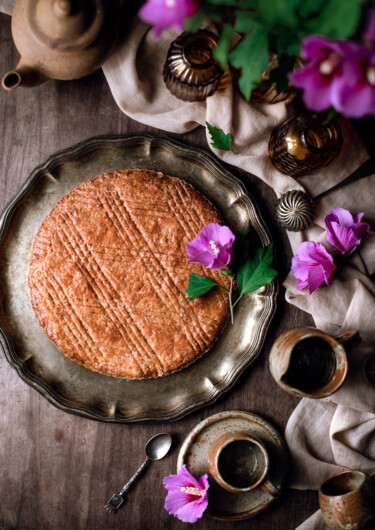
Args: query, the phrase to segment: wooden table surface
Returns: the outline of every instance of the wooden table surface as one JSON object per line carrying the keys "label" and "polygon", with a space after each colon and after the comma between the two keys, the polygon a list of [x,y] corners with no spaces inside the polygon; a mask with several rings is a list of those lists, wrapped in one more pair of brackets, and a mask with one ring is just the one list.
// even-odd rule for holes
{"label": "wooden table surface", "polygon": [[[282,432],[298,400],[280,390],[271,378],[267,360],[271,344],[282,331],[312,323],[308,315],[285,303],[283,289],[280,285],[277,309],[261,353],[242,375],[234,387],[215,402],[179,421],[166,424],[106,424],[67,414],[54,407],[33,389],[24,383],[0,352],[0,529],[62,529],[67,530],[120,528],[128,530],[187,528],[184,524],[171,516],[164,509],[165,491],[162,484],[163,477],[175,472],[179,446],[193,427],[203,419],[220,411],[241,410],[254,412],[269,420]],[[0,92],[0,208],[4,207],[34,167],[44,161],[52,153],[89,137],[97,135],[129,134],[142,132],[157,134],[162,132],[128,119],[116,106],[102,72],[99,71],[87,78],[73,82],[49,82],[37,88]],[[254,518],[233,523],[219,522],[205,517],[194,526],[198,529],[219,529],[292,530],[318,508],[316,492],[285,490],[280,498],[264,512]],[[144,459],[144,444],[152,435],[163,431],[169,431],[175,438],[174,450],[164,460],[152,464],[147,474],[130,490],[124,507],[115,515],[109,514],[102,506],[134,472]],[[273,220],[274,192],[255,177],[231,168],[244,182],[258,204],[275,240],[280,278],[284,279],[290,264],[291,253],[287,238]],[[0,14],[0,75],[15,66],[18,56],[11,39],[10,17]],[[172,135],[184,143],[208,150],[203,127],[182,136]]]}

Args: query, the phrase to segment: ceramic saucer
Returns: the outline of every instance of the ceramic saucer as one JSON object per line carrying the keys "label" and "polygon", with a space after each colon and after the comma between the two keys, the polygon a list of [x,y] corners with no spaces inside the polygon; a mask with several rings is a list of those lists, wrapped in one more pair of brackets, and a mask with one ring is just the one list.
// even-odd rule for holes
{"label": "ceramic saucer", "polygon": [[285,483],[288,467],[287,451],[282,438],[275,428],[268,422],[255,414],[239,411],[227,411],[212,416],[202,421],[192,430],[183,443],[178,456],[177,470],[185,463],[187,468],[196,478],[208,472],[210,484],[209,501],[207,515],[219,520],[233,520],[244,519],[258,514],[270,505],[276,499],[260,487],[254,489],[247,492],[233,493],[227,491],[220,487],[210,475],[208,471],[208,454],[212,443],[223,434],[231,432],[245,432],[260,439],[267,448],[270,458],[270,469],[268,477],[280,493]]}

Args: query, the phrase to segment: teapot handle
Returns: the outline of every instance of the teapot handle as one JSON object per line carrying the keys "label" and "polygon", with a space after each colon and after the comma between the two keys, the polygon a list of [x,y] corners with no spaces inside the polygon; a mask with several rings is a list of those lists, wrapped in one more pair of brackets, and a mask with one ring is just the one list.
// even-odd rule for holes
{"label": "teapot handle", "polygon": [[354,330],[351,330],[344,332],[338,336],[334,337],[339,343],[343,345],[346,351],[349,351],[353,349],[359,345],[362,341],[362,340],[358,331]]}

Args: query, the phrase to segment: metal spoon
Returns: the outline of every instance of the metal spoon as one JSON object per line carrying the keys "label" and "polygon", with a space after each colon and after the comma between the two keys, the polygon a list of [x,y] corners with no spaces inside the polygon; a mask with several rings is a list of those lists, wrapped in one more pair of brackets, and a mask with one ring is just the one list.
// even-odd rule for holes
{"label": "metal spoon", "polygon": [[124,495],[133,483],[142,473],[149,464],[150,461],[159,460],[166,456],[170,449],[172,444],[172,438],[170,434],[166,433],[160,433],[151,438],[146,444],[145,449],[146,459],[135,473],[118,494],[114,494],[108,503],[105,507],[110,513],[116,513],[117,509],[124,503]]}

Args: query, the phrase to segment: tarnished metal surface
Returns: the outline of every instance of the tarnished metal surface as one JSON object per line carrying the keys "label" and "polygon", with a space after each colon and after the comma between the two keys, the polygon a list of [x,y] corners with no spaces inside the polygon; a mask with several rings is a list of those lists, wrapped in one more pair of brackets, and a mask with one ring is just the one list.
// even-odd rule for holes
{"label": "tarnished metal surface", "polygon": [[104,172],[130,168],[148,168],[181,178],[192,184],[218,207],[224,219],[234,232],[239,232],[246,222],[252,226],[254,241],[265,246],[270,242],[269,233],[253,201],[247,194],[242,184],[218,164],[211,155],[164,138],[141,135],[126,137],[103,137],[93,138],[55,154],[33,171],[15,197],[6,207],[0,219],[0,274],[2,301],[0,328],[0,340],[7,359],[25,381],[35,388],[53,404],[66,411],[94,419],[113,422],[164,421],[180,418],[189,412],[213,401],[233,384],[244,369],[255,357],[261,348],[269,323],[274,313],[277,286],[275,282],[243,297],[235,309],[235,324],[227,326],[212,350],[191,366],[175,374],[159,379],[136,381],[117,379],[92,372],[62,355],[42,331],[31,307],[27,282],[28,267],[32,241],[42,221],[58,200],[77,185]]}
{"label": "tarnished metal surface", "polygon": [[198,424],[189,434],[182,444],[178,457],[177,466],[178,471],[184,463],[193,476],[198,477],[209,472],[209,453],[214,442],[222,436],[226,434],[239,432],[248,434],[259,440],[265,447],[269,456],[269,468],[267,480],[275,494],[270,494],[268,490],[263,489],[261,485],[249,491],[236,493],[230,492],[221,487],[209,473],[210,491],[207,515],[219,520],[239,520],[254,516],[268,507],[279,495],[284,487],[288,469],[288,458],[283,439],[274,427],[260,416],[246,412],[238,411],[227,411],[210,416]]}

